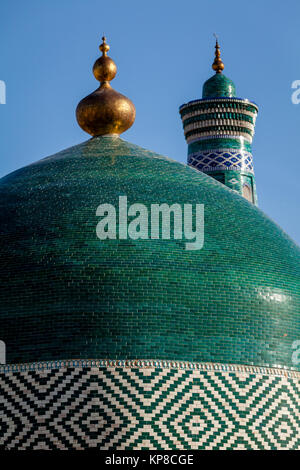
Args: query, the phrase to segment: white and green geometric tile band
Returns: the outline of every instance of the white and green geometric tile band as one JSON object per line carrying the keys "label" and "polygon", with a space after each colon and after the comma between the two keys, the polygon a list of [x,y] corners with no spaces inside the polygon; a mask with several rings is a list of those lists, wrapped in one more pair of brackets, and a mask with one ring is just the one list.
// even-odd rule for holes
{"label": "white and green geometric tile band", "polygon": [[[158,449],[297,449],[300,445],[300,436],[298,432],[300,421],[299,395],[300,391],[300,373],[295,371],[216,364],[195,364],[181,363],[174,367],[174,362],[162,361],[163,367],[153,367],[157,361],[86,361],[61,361],[61,367],[54,363],[29,364],[11,368],[3,366],[0,375],[0,392],[2,396],[0,419],[1,439],[7,449],[75,449],[96,448],[101,450]],[[114,365],[122,362],[127,364],[122,367]]]}

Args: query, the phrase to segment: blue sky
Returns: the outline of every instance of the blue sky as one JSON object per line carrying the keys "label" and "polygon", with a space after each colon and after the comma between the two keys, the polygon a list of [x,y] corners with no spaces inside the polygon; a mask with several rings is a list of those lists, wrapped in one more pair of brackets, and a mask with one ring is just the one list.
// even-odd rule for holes
{"label": "blue sky", "polygon": [[214,51],[214,31],[219,35],[226,75],[235,81],[238,96],[255,101],[260,107],[253,147],[253,151],[260,208],[279,224],[300,245],[300,219],[299,215],[300,179],[300,105],[291,104],[292,82],[300,79],[300,1],[275,2],[267,0],[236,1],[154,0],[150,1],[44,0],[6,1],[1,3],[0,80],[5,81],[7,89],[7,103],[0,106],[0,121],[1,125],[0,146],[1,151],[0,176],[41,158],[83,141],[89,137],[76,125],[75,108],[80,99],[98,87],[91,70],[94,62],[99,55],[98,47],[104,31],[111,47],[110,55],[118,64],[118,74],[113,83],[114,88],[130,97],[135,104],[137,112],[135,124],[122,138],[185,163],[187,150],[178,110],[181,103],[201,97],[203,82],[212,75],[211,65]]}

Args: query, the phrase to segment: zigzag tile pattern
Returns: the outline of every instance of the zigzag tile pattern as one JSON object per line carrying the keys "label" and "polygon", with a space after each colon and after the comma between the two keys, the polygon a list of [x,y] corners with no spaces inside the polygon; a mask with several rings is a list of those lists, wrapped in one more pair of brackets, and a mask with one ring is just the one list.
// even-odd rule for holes
{"label": "zigzag tile pattern", "polygon": [[98,448],[103,450],[152,449],[300,449],[300,378],[241,372],[153,368],[100,367],[63,367],[59,369],[7,372],[0,373],[0,445],[8,449],[75,449]]}
{"label": "zigzag tile pattern", "polygon": [[204,151],[195,153],[188,156],[188,165],[192,166],[203,172],[209,171],[224,170],[233,170],[246,171],[254,174],[252,154],[248,152],[231,150],[226,149],[222,150]]}

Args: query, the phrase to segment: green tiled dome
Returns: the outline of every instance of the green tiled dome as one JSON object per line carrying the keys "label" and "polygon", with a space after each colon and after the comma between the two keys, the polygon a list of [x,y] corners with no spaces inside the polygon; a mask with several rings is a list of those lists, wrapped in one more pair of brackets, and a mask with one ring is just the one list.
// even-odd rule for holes
{"label": "green tiled dome", "polygon": [[[300,338],[299,249],[282,230],[253,205],[212,178],[189,167],[114,137],[97,137],[9,174],[0,181],[0,209],[2,239],[0,257],[0,324],[1,338],[7,345],[7,362],[14,363],[73,358],[140,359],[172,359],[189,361],[291,366],[292,343]],[[205,242],[202,251],[187,251],[182,240],[99,240],[96,236],[96,210],[99,204],[108,202],[117,206],[119,195],[127,195],[129,204],[139,202],[148,206],[153,203],[205,203]]]}
{"label": "green tiled dome", "polygon": [[236,90],[234,82],[223,74],[221,73],[217,73],[209,79],[204,83],[203,88],[202,98],[230,97],[236,97]]}

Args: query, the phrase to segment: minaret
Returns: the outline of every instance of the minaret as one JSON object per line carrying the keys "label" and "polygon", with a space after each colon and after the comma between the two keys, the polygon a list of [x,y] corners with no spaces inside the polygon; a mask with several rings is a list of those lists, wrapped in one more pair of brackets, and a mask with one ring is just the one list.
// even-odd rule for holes
{"label": "minaret", "polygon": [[253,137],[258,108],[256,104],[246,99],[237,98],[234,83],[222,73],[224,66],[221,57],[219,43],[216,39],[215,58],[212,67],[216,74],[204,83],[202,99],[195,100],[181,106],[180,111],[186,140],[188,144],[188,164],[216,179],[237,192],[253,203],[257,204],[256,190],[251,146]]}

